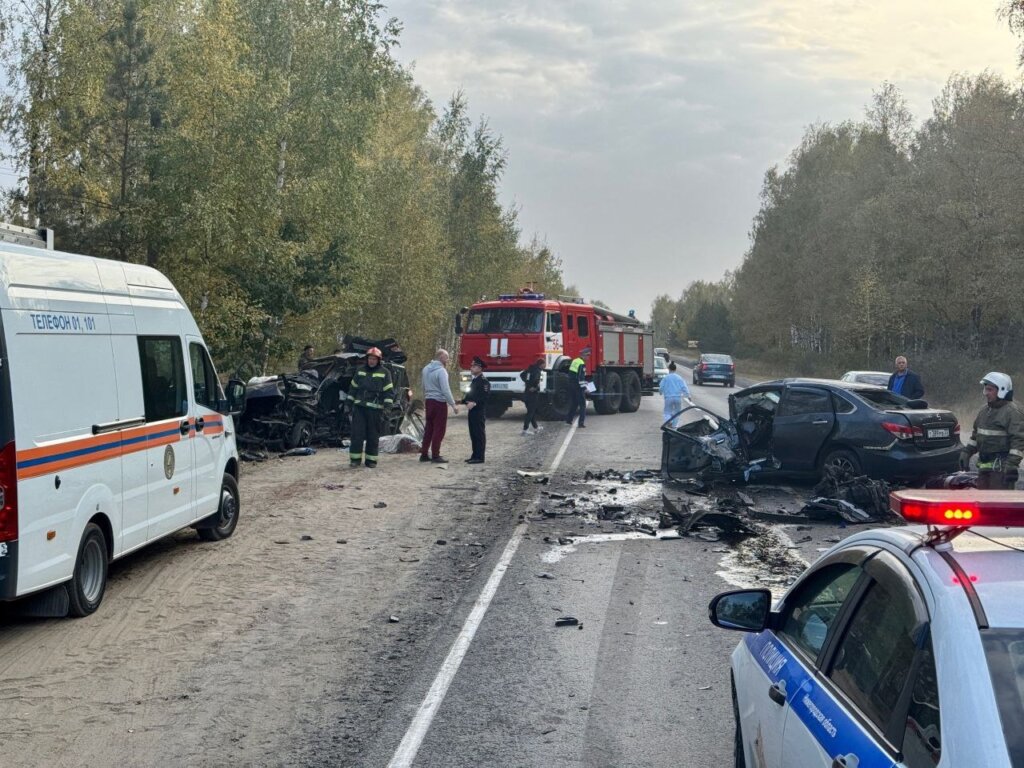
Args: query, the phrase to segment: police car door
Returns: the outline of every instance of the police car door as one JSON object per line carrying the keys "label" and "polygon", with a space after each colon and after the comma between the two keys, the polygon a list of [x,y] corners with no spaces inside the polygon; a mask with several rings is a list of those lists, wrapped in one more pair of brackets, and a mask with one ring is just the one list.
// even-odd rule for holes
{"label": "police car door", "polygon": [[790,703],[783,734],[783,764],[814,768],[818,766],[848,768],[890,768],[895,765],[920,768],[937,766],[940,755],[938,698],[925,603],[909,572],[889,553],[881,551],[864,564],[865,575],[849,598],[849,607],[822,653],[819,673],[809,675]]}
{"label": "police car door", "polygon": [[194,427],[194,436],[193,440],[196,482],[194,486],[195,510],[193,517],[197,518],[217,511],[220,495],[224,462],[222,455],[225,440],[224,417],[216,410],[224,396],[208,353],[201,340],[195,337],[188,337],[189,359],[192,378],[193,403],[191,416]]}
{"label": "police car door", "polygon": [[736,666],[737,703],[748,762],[753,768],[806,768],[802,763],[789,761],[783,754],[783,729],[788,712],[798,698],[800,690],[811,676],[846,599],[863,572],[845,555],[841,558],[832,558],[804,576],[786,595],[773,629],[745,636],[746,652]]}

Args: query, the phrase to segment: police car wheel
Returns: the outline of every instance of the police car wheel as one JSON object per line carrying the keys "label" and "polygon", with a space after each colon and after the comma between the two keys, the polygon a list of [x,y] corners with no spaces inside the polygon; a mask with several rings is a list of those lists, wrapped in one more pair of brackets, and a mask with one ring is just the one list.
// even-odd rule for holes
{"label": "police car wheel", "polygon": [[735,726],[734,731],[734,764],[735,768],[746,768],[742,731],[740,721],[738,706],[734,683],[732,686],[732,700]]}
{"label": "police car wheel", "polygon": [[86,527],[80,544],[72,580],[66,587],[69,599],[69,614],[74,617],[85,617],[95,612],[103,598],[107,579],[108,557],[107,543],[102,531],[96,523],[89,523]]}
{"label": "police car wheel", "polygon": [[209,527],[203,527],[196,529],[200,538],[206,541],[218,541],[231,537],[237,525],[240,505],[238,487],[235,478],[231,475],[226,473],[223,477],[220,505],[215,516],[217,523]]}

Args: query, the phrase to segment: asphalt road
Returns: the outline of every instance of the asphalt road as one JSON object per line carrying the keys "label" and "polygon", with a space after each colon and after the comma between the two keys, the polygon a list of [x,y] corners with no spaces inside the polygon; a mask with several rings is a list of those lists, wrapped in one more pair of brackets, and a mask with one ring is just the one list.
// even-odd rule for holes
{"label": "asphalt road", "polygon": [[[698,538],[658,539],[578,516],[546,518],[539,513],[557,504],[550,494],[600,494],[608,485],[582,483],[587,470],[657,468],[660,463],[661,398],[650,397],[635,415],[588,416],[586,429],[575,431],[548,486],[527,486],[518,511],[526,518],[526,531],[442,701],[429,721],[416,721],[422,744],[412,753],[397,750],[454,640],[458,627],[442,633],[428,654],[419,679],[407,689],[364,754],[365,765],[466,766],[720,766],[732,760],[732,721],[728,659],[740,636],[711,626],[707,618],[707,602],[719,591],[761,578],[741,566],[732,547]],[[837,533],[830,525],[802,535],[802,543],[793,545],[792,531],[782,531],[778,545],[794,562],[813,560]],[[570,427],[554,423],[541,436],[522,438],[534,442],[534,467],[549,468],[563,446]],[[617,499],[649,510],[662,505],[659,482],[619,489]],[[716,412],[726,414],[728,389],[695,387],[692,399]],[[554,620],[565,615],[579,620],[580,626],[557,627]],[[508,429],[518,409],[488,430]],[[468,594],[460,616],[467,616],[474,594]],[[807,489],[781,489],[780,494],[802,495]]]}

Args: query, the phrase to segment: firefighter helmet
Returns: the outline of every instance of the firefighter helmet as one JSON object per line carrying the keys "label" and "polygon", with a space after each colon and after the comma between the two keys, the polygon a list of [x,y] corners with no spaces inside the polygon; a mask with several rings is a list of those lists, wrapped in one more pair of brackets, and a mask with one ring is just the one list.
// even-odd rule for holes
{"label": "firefighter helmet", "polygon": [[1007,399],[1013,393],[1013,386],[1011,377],[1004,373],[993,371],[984,376],[980,383],[983,385],[991,385],[997,389],[997,395],[999,399]]}
{"label": "firefighter helmet", "polygon": [[377,347],[371,347],[366,353],[366,357],[374,356],[378,358],[378,360],[382,360],[383,356],[381,350]]}

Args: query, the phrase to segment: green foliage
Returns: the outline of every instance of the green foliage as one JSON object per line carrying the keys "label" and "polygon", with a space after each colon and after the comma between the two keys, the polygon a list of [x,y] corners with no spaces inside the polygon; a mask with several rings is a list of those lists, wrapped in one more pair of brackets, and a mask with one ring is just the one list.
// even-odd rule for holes
{"label": "green foliage", "polygon": [[459,306],[528,284],[556,294],[562,291],[561,263],[544,243],[521,243],[515,211],[501,207],[497,189],[507,162],[501,139],[486,122],[473,126],[464,94],[455,94],[440,117],[391,54],[400,26],[372,0],[45,0],[0,0],[0,56],[8,82],[0,107],[0,125],[23,179],[7,206],[18,220],[40,220],[56,230],[58,248],[154,265],[171,277],[196,315],[218,363],[229,372],[242,365],[274,369],[292,366],[297,349],[308,341],[329,352],[346,332],[400,338],[414,359],[428,359],[438,344],[454,345],[450,319]]}

